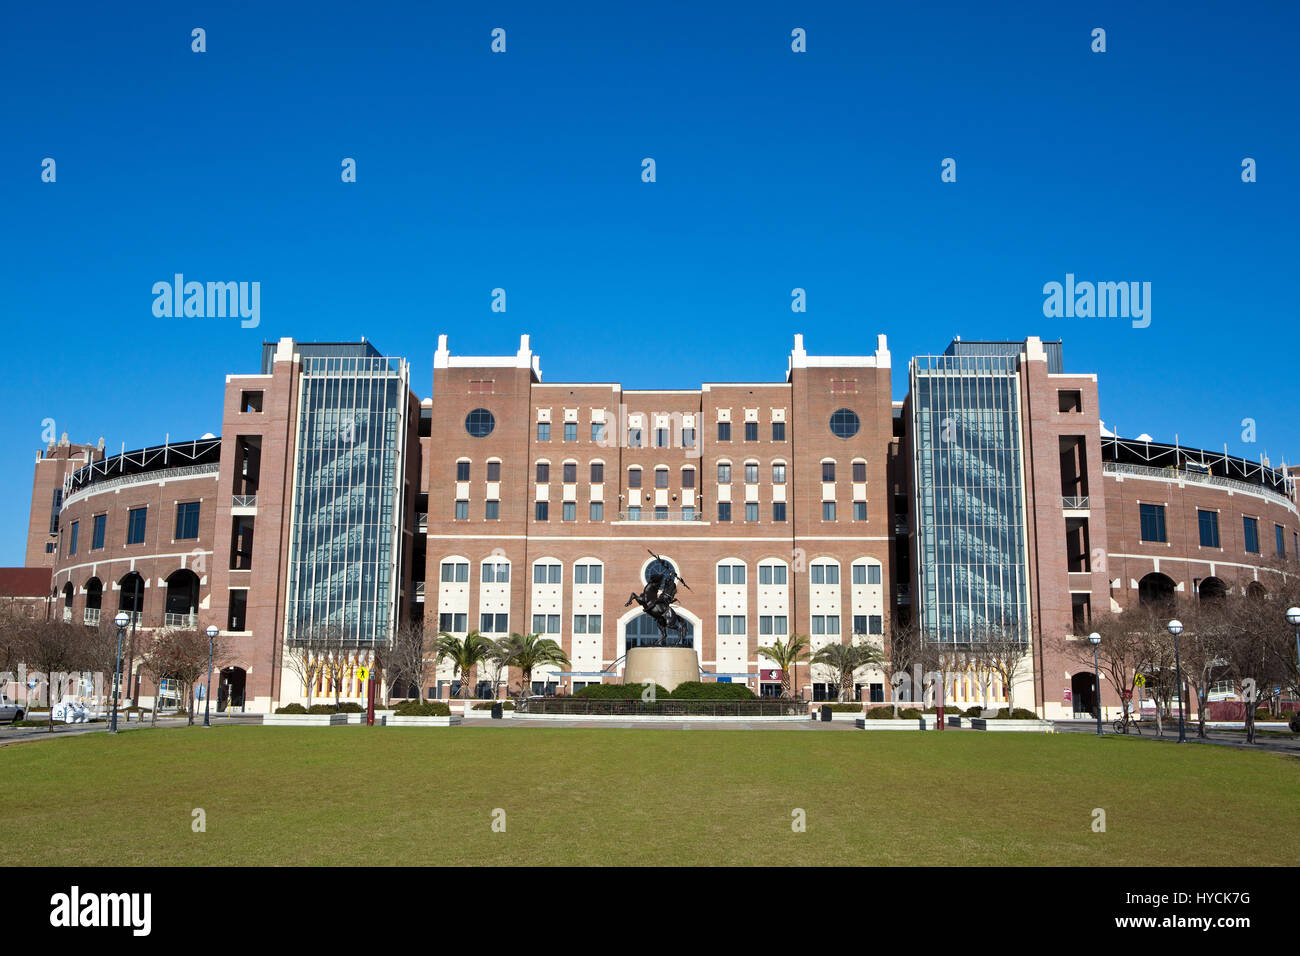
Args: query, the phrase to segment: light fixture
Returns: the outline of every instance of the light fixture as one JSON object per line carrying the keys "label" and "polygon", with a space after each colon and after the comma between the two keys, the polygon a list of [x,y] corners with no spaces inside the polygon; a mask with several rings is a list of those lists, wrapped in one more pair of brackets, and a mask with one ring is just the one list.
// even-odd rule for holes
{"label": "light fixture", "polygon": [[115,615],[114,624],[119,628],[125,628],[130,622],[130,616],[124,611],[120,611]]}

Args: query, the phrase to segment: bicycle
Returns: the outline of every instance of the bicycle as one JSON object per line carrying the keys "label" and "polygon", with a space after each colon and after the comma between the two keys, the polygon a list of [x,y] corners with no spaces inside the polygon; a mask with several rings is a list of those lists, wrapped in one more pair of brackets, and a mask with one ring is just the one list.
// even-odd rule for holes
{"label": "bicycle", "polygon": [[1142,735],[1140,723],[1140,718],[1133,716],[1126,712],[1119,718],[1113,722],[1114,731],[1118,734],[1126,734],[1129,732],[1128,728],[1131,727],[1136,731],[1138,735]]}

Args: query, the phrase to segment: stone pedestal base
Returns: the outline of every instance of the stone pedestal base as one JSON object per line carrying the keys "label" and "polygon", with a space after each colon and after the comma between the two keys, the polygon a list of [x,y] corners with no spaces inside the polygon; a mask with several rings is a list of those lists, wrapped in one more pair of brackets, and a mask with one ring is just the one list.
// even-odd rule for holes
{"label": "stone pedestal base", "polygon": [[623,684],[636,684],[657,683],[671,692],[680,683],[700,680],[698,658],[695,648],[672,647],[638,647],[627,650]]}

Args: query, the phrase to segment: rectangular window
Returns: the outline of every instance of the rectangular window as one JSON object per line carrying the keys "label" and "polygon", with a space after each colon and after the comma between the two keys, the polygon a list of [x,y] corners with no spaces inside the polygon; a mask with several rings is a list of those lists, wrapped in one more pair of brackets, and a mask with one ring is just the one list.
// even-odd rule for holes
{"label": "rectangular window", "polygon": [[824,615],[813,615],[811,619],[811,631],[812,635],[826,635],[826,620]]}
{"label": "rectangular window", "polygon": [[745,483],[758,483],[758,469],[759,467],[757,463],[747,463],[744,465]]}
{"label": "rectangular window", "polygon": [[742,615],[733,615],[731,621],[731,633],[734,635],[746,635],[746,618]]}
{"label": "rectangular window", "polygon": [[563,463],[563,482],[569,484],[576,483],[577,464],[573,462]]}
{"label": "rectangular window", "polygon": [[576,635],[579,634],[586,634],[586,615],[576,614],[573,619],[573,628],[572,633]]}
{"label": "rectangular window", "polygon": [[773,522],[786,522],[786,502],[773,502],[772,511],[773,509]]}
{"label": "rectangular window", "polygon": [[853,615],[853,631],[854,635],[866,635],[868,626],[867,615]]}
{"label": "rectangular window", "polygon": [[772,628],[773,624],[771,616],[764,615],[759,617],[760,628],[759,633],[760,636],[769,636],[773,634]]}
{"label": "rectangular window", "polygon": [[539,422],[537,425],[537,442],[550,442],[550,424],[545,422]]}
{"label": "rectangular window", "polygon": [[1277,557],[1285,557],[1285,549],[1284,528],[1279,525],[1275,525],[1275,540]]}
{"label": "rectangular window", "polygon": [[628,478],[628,484],[629,488],[640,488],[642,485],[642,470],[638,468],[629,469]]}
{"label": "rectangular window", "polygon": [[757,502],[747,502],[745,505],[745,520],[748,522],[757,522],[759,519],[759,506]]}
{"label": "rectangular window", "polygon": [[869,629],[868,633],[872,635],[879,635],[883,634],[883,616],[879,615],[869,615]]}
{"label": "rectangular window", "polygon": [[836,520],[836,503],[833,501],[825,501],[823,504],[823,521],[832,521]]}
{"label": "rectangular window", "polygon": [[1258,529],[1258,521],[1256,518],[1243,516],[1243,526],[1245,542],[1245,551],[1249,553],[1260,553]]}
{"label": "rectangular window", "polygon": [[564,442],[572,442],[577,440],[577,424],[572,422],[566,422],[564,425]]}
{"label": "rectangular window", "polygon": [[603,442],[605,433],[605,424],[593,422],[591,425],[591,441],[596,442]]}
{"label": "rectangular window", "polygon": [[481,579],[482,583],[509,583],[509,575],[510,565],[506,563],[502,563],[498,564],[490,562],[484,562],[481,567]]}
{"label": "rectangular window", "polygon": [[835,463],[832,461],[822,462],[822,482],[831,482],[835,481]]}
{"label": "rectangular window", "polygon": [[881,565],[873,564],[867,566],[867,572],[868,574],[867,583],[871,585],[877,585],[881,584],[881,575],[882,569]]}
{"label": "rectangular window", "polygon": [[469,502],[466,500],[457,500],[455,503],[455,509],[454,514],[455,520],[468,520],[468,508]]}
{"label": "rectangular window", "polygon": [[603,580],[603,566],[598,564],[585,565],[585,564],[575,565],[575,583],[580,584],[602,584]]}
{"label": "rectangular window", "polygon": [[731,522],[731,504],[728,502],[718,502],[718,522]]}
{"label": "rectangular window", "polygon": [[1140,504],[1140,536],[1142,541],[1157,542],[1166,542],[1165,510],[1163,505]]}
{"label": "rectangular window", "polygon": [[562,503],[562,521],[576,521],[576,503],[572,501],[566,501]]}
{"label": "rectangular window", "polygon": [[642,428],[629,428],[628,433],[628,446],[634,448],[641,447],[642,443]]}
{"label": "rectangular window", "polygon": [[591,614],[587,616],[587,633],[592,634],[599,634],[602,627],[601,614]]}
{"label": "rectangular window", "polygon": [[681,477],[682,487],[693,489],[695,486],[695,469],[691,468],[683,468]]}
{"label": "rectangular window", "polygon": [[826,634],[831,635],[838,635],[840,632],[840,615],[826,615]]}
{"label": "rectangular window", "polygon": [[731,577],[732,565],[720,564],[717,568],[717,583],[720,585],[727,585],[731,584]]}
{"label": "rectangular window", "polygon": [[852,465],[852,481],[860,483],[866,482],[866,462],[854,462]]}
{"label": "rectangular window", "polygon": [[731,616],[727,615],[719,615],[717,619],[717,635],[731,635]]}
{"label": "rectangular window", "polygon": [[694,428],[684,428],[682,431],[682,446],[685,448],[691,448],[695,447],[695,438],[696,432]]}
{"label": "rectangular window", "polygon": [[500,502],[497,500],[489,500],[485,502],[485,519],[490,520],[499,520],[499,506]]}
{"label": "rectangular window", "polygon": [[242,632],[246,630],[247,589],[229,589],[228,594],[228,611],[227,630],[234,632]]}
{"label": "rectangular window", "polygon": [[535,520],[540,522],[549,521],[549,503],[546,501],[537,501],[535,504]]}
{"label": "rectangular window", "polygon": [[668,516],[668,508],[665,506],[656,506],[654,510],[654,516],[655,520],[667,520]]}
{"label": "rectangular window", "polygon": [[470,481],[470,462],[466,461],[458,461],[456,467],[457,471],[456,478],[457,481]]}
{"label": "rectangular window", "polygon": [[665,428],[655,428],[655,447],[662,448],[668,447],[669,437],[669,430]]}
{"label": "rectangular window", "polygon": [[758,440],[758,426],[757,422],[745,422],[744,427],[744,440],[747,442],[754,442]]}
{"label": "rectangular window", "polygon": [[655,474],[655,487],[667,489],[669,485],[669,473],[667,469],[656,469]]}
{"label": "rectangular window", "polygon": [[590,483],[597,484],[603,483],[603,463],[595,462],[590,465]]}
{"label": "rectangular window", "polygon": [[536,483],[545,483],[549,482],[549,463],[540,462],[536,464]]}
{"label": "rectangular window", "polygon": [[730,422],[718,422],[717,427],[717,440],[720,442],[729,442],[731,438]]}
{"label": "rectangular window", "polygon": [[775,484],[784,484],[786,481],[786,465],[782,463],[777,463],[772,466],[772,482]]}
{"label": "rectangular window", "polygon": [[777,442],[785,442],[785,422],[773,422],[771,427],[772,431],[772,441]]}
{"label": "rectangular window", "polygon": [[263,391],[245,390],[241,392],[241,398],[240,409],[241,413],[248,413],[261,412],[263,403]]}
{"label": "rectangular window", "polygon": [[1218,521],[1218,512],[1198,509],[1198,520],[1200,544],[1202,547],[1215,548],[1220,548],[1220,539]]}
{"label": "rectangular window", "polygon": [[486,480],[490,482],[500,482],[500,476],[501,462],[497,461],[491,461],[487,463],[487,473]]}
{"label": "rectangular window", "polygon": [[603,502],[597,501],[590,502],[589,513],[589,521],[603,521]]}
{"label": "rectangular window", "polygon": [[851,569],[851,579],[853,585],[866,585],[867,566],[863,564],[854,564]]}
{"label": "rectangular window", "polygon": [[175,537],[177,540],[198,538],[198,534],[200,507],[200,502],[188,502],[178,504],[177,508]]}
{"label": "rectangular window", "polygon": [[92,551],[102,549],[104,545],[106,526],[106,514],[102,514],[94,516],[92,526]]}
{"label": "rectangular window", "polygon": [[684,506],[682,509],[682,520],[687,521],[691,521],[695,520],[695,508],[692,506]]}
{"label": "rectangular window", "polygon": [[731,479],[731,467],[729,463],[719,463],[718,468],[718,483],[730,483]]}
{"label": "rectangular window", "polygon": [[855,501],[853,504],[853,521],[867,521],[867,503],[862,501]]}
{"label": "rectangular window", "polygon": [[1058,391],[1058,408],[1061,413],[1082,412],[1081,390],[1068,390],[1062,389]]}
{"label": "rectangular window", "polygon": [[629,521],[641,521],[641,508],[638,504],[637,506],[629,506],[627,512]]}
{"label": "rectangular window", "polygon": [[787,617],[784,615],[775,615],[773,618],[774,634],[780,636],[788,633]]}

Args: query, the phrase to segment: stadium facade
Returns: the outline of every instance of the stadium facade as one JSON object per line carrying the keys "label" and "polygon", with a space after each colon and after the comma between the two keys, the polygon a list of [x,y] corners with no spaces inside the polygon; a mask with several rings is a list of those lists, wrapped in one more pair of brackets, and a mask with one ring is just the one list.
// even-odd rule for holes
{"label": "stadium facade", "polygon": [[[219,674],[222,697],[255,712],[307,696],[283,655],[307,631],[327,625],[343,633],[357,668],[406,621],[453,634],[535,632],[561,642],[572,666],[534,671],[533,692],[570,692],[589,682],[618,681],[627,649],[658,635],[638,606],[624,606],[656,553],[671,561],[686,581],[678,596],[703,679],[746,682],[757,694],[779,693],[781,674],[757,649],[797,633],[809,635],[813,650],[828,642],[868,641],[886,650],[893,629],[909,624],[942,641],[960,641],[982,627],[1020,634],[1032,650],[1014,690],[1016,703],[1054,718],[1092,709],[1092,677],[1067,650],[1097,610],[1118,610],[1168,595],[1268,588],[1276,559],[1300,555],[1295,485],[1285,467],[1146,439],[1122,440],[1102,428],[1096,375],[1066,372],[1060,342],[952,342],[942,354],[912,358],[905,401],[892,400],[892,359],[883,334],[871,356],[810,356],[797,335],[783,381],[703,384],[699,389],[629,390],[616,383],[547,383],[526,335],[513,355],[453,356],[443,335],[434,354],[432,396],[421,399],[410,390],[410,364],[367,343],[266,343],[259,373],[226,375],[222,434],[109,455],[102,445],[52,444],[36,457],[26,564],[51,569],[51,612],[90,627],[126,609],[134,634],[163,627],[219,625],[228,651]],[[803,663],[792,675],[796,691],[811,700],[836,696],[830,673]],[[865,701],[890,699],[889,674],[863,671],[854,690]],[[458,691],[456,675],[444,663],[421,692],[444,699]],[[958,681],[949,697],[964,705],[980,701],[972,682]],[[131,697],[154,693],[131,660]],[[363,690],[352,671],[343,696],[359,700]],[[476,696],[498,692],[478,674]]]}

